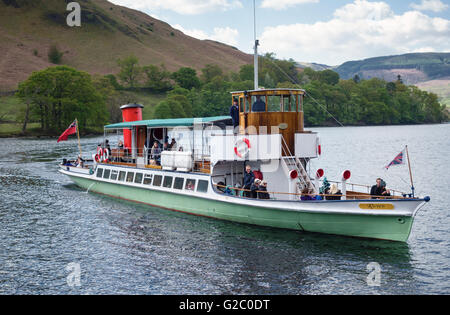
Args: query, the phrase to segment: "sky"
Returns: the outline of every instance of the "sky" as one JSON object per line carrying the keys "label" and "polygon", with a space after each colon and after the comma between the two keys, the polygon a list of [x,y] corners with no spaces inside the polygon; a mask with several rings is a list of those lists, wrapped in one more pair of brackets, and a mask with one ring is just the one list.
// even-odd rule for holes
{"label": "sky", "polygon": [[[293,59],[299,62],[311,62],[335,66],[351,60],[359,60],[374,57],[417,52],[450,52],[450,0],[386,0],[382,1],[362,0],[256,0],[256,37],[260,41],[259,54],[275,53],[276,57],[282,59]],[[253,0],[110,0],[108,1],[142,11],[158,19],[166,22],[190,36],[202,39],[211,39],[231,45],[247,53],[253,53],[254,39],[254,13]]]}

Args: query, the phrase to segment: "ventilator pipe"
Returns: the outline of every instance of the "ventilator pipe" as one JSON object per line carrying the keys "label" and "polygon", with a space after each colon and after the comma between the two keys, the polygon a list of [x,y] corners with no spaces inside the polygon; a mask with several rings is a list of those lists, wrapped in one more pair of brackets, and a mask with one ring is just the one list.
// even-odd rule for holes
{"label": "ventilator pipe", "polygon": [[342,180],[341,184],[342,188],[341,187],[343,198],[342,196],[342,200],[346,200],[346,183],[349,178],[350,180],[351,174],[352,173],[348,170],[347,170],[343,172],[342,176]]}

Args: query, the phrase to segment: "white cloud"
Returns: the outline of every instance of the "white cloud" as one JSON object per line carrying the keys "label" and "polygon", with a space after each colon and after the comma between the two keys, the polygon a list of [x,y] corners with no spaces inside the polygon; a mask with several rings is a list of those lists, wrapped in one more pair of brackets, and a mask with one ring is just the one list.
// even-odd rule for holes
{"label": "white cloud", "polygon": [[299,61],[309,61],[337,65],[349,60],[360,59],[385,55],[405,53],[433,48],[434,51],[450,51],[450,20],[441,18],[433,18],[418,11],[409,11],[397,16],[385,2],[370,2],[366,0],[355,0],[354,2],[337,9],[330,20],[311,24],[296,24],[267,27],[260,38],[262,52],[275,52],[279,58],[293,58]]}
{"label": "white cloud", "polygon": [[115,4],[120,5],[139,10],[148,10],[148,11],[164,9],[176,12],[180,14],[192,15],[215,11],[219,10],[223,11],[243,7],[241,0],[142,0],[138,1],[132,0],[108,0]]}
{"label": "white cloud", "polygon": [[261,6],[263,8],[268,8],[278,10],[283,10],[296,5],[308,3],[317,3],[321,0],[264,0]]}
{"label": "white cloud", "polygon": [[440,12],[446,10],[448,7],[448,5],[443,3],[439,0],[422,0],[420,4],[412,3],[410,6],[414,9],[421,11],[427,11]]}
{"label": "white cloud", "polygon": [[196,29],[186,29],[179,25],[174,25],[173,27],[181,31],[185,34],[192,37],[203,40],[208,39],[213,40],[233,46],[238,46],[238,40],[239,34],[238,30],[227,27],[215,27],[212,34],[209,34],[202,30]]}

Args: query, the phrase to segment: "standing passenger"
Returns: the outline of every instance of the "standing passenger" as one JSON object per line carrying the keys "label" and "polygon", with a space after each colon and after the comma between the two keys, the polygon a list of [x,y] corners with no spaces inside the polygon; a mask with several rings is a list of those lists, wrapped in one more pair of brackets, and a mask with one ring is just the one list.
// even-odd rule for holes
{"label": "standing passenger", "polygon": [[250,190],[252,184],[254,183],[255,177],[251,169],[251,167],[252,166],[248,165],[246,166],[246,170],[243,181],[243,189],[248,191],[244,191],[244,196],[246,197],[250,197],[250,192],[247,190]]}
{"label": "standing passenger", "polygon": [[239,112],[238,103],[237,99],[233,99],[233,104],[230,109],[230,116],[231,116],[234,129],[235,134],[236,132],[236,127],[240,126],[239,125]]}

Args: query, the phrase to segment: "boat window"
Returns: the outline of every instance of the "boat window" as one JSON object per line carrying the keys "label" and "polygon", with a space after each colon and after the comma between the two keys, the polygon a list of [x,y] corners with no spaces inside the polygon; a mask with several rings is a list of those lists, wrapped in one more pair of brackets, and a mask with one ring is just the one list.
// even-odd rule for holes
{"label": "boat window", "polygon": [[183,189],[184,179],[185,178],[175,178],[174,187],[174,189],[178,189],[179,190]]}
{"label": "boat window", "polygon": [[112,170],[111,173],[111,178],[109,179],[113,180],[117,180],[118,175],[118,171],[116,170]]}
{"label": "boat window", "polygon": [[143,179],[143,174],[141,173],[136,173],[135,179],[134,182],[138,184],[141,184]]}
{"label": "boat window", "polygon": [[146,174],[144,177],[144,182],[143,180],[144,185],[151,185],[152,181],[152,174]]}
{"label": "boat window", "polygon": [[97,171],[97,178],[102,178],[103,174],[103,169],[102,168],[98,168]]}
{"label": "boat window", "polygon": [[126,181],[129,182],[133,182],[134,176],[134,172],[128,172],[127,175]]}
{"label": "boat window", "polygon": [[119,179],[117,180],[121,181],[124,181],[126,176],[126,172],[124,171],[120,171],[119,175]]}
{"label": "boat window", "polygon": [[105,179],[109,179],[111,171],[110,169],[105,169],[104,171],[103,178]]}
{"label": "boat window", "polygon": [[197,192],[205,192],[205,194],[208,190],[208,181],[203,180],[199,180],[198,183],[197,188]]}
{"label": "boat window", "polygon": [[195,189],[195,184],[196,180],[194,179],[187,179],[185,189],[190,191],[194,191]]}
{"label": "boat window", "polygon": [[173,177],[171,176],[165,176],[164,178],[163,187],[167,188],[171,188],[172,187]]}
{"label": "boat window", "polygon": [[162,180],[162,176],[160,175],[155,175],[154,178],[153,185],[155,186],[159,186],[157,187],[161,186]]}

